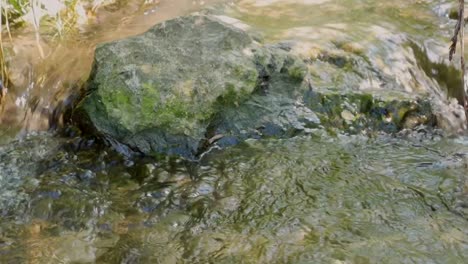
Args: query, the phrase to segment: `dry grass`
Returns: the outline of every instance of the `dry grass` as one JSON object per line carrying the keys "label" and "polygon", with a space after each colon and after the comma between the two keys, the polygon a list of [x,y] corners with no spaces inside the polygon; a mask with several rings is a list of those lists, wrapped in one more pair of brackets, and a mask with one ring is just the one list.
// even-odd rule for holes
{"label": "dry grass", "polygon": [[87,22],[89,13],[84,10],[89,9],[93,11],[104,5],[121,2],[123,0],[73,0],[69,1],[63,0],[0,0],[0,12],[1,16],[0,23],[0,109],[0,116],[9,85],[7,57],[12,55],[10,50],[5,50],[5,41],[12,41],[11,32],[12,25],[14,27],[29,26],[34,29],[38,55],[43,59],[47,57],[41,44],[41,28],[47,27],[48,32],[53,31],[55,36],[60,38],[69,33],[74,31],[79,24],[83,24]]}

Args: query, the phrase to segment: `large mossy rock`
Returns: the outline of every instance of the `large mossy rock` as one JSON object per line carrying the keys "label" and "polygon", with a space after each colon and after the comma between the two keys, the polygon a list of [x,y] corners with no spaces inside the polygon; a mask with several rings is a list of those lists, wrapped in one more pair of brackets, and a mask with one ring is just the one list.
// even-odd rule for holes
{"label": "large mossy rock", "polygon": [[[83,128],[115,140],[145,154],[159,153],[178,154],[187,157],[194,157],[207,137],[209,127],[213,119],[228,108],[236,108],[248,99],[254,94],[262,94],[271,87],[275,87],[290,95],[303,93],[304,86],[302,82],[307,71],[305,64],[279,47],[264,47],[257,43],[244,31],[213,16],[195,15],[171,20],[157,25],[142,35],[101,45],[96,49],[94,66],[87,87],[87,95],[76,108],[72,118]],[[257,121],[246,125],[259,125]]]}
{"label": "large mossy rock", "polygon": [[242,29],[230,24],[234,20],[216,16],[194,15],[175,19],[157,25],[142,35],[100,45],[96,50],[94,66],[87,86],[86,95],[73,111],[72,119],[87,133],[102,136],[118,146],[124,145],[147,156],[157,153],[180,155],[190,159],[196,158],[214,143],[222,147],[239,143],[248,138],[279,137],[287,138],[303,133],[312,133],[318,128],[328,128],[334,132],[357,133],[370,133],[374,130],[395,133],[402,129],[414,128],[422,124],[434,125],[435,121],[430,103],[426,100],[382,98],[377,94],[356,93],[351,91],[331,92],[317,86],[309,72],[312,66],[310,61],[300,59],[291,53],[294,43],[281,43],[270,45],[261,45]]}

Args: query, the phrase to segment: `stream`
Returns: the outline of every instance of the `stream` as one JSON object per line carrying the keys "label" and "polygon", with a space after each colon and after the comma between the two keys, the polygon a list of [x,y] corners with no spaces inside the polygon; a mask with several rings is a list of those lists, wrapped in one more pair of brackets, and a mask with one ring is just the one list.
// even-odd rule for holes
{"label": "stream", "polygon": [[455,1],[431,0],[261,0],[219,1],[163,0],[153,6],[142,7],[132,0],[122,9],[102,9],[95,21],[66,38],[58,40],[52,35],[42,34],[45,59],[39,58],[32,29],[18,29],[7,48],[15,49],[15,56],[9,58],[14,86],[9,89],[0,122],[0,263],[366,263],[467,263],[468,257],[468,135],[464,134],[449,137],[441,130],[421,127],[392,134],[377,132],[371,135],[316,128],[312,132],[285,139],[273,138],[251,139],[226,149],[212,149],[196,161],[161,155],[154,158],[125,156],[98,144],[91,138],[65,137],[54,129],[62,126],[61,111],[72,102],[68,100],[88,78],[96,44],[142,33],[156,23],[196,11],[211,13],[256,33],[262,43],[295,42],[293,53],[310,62],[311,86],[322,91],[365,92],[392,99],[430,97],[442,101],[460,81],[459,72],[448,60],[448,45],[454,22],[447,17]]}

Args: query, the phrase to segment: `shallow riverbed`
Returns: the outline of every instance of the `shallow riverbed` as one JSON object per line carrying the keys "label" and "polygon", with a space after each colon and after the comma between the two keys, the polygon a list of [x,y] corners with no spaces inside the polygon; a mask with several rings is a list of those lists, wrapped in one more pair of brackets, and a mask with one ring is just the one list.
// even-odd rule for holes
{"label": "shallow riverbed", "polygon": [[[75,154],[65,151],[43,154],[46,160],[17,172],[16,184],[4,185],[6,175],[2,174],[2,190],[3,218],[0,228],[0,262],[5,263],[64,263],[198,263],[212,261],[219,263],[402,263],[461,263],[468,258],[468,184],[468,140],[427,139],[421,134],[410,139],[381,136],[374,139],[352,136],[331,137],[318,134],[314,136],[280,140],[249,141],[225,151],[209,153],[200,163],[190,163],[176,158],[162,158],[157,161],[125,161],[106,152],[93,159],[92,151]],[[32,137],[14,148],[21,152],[21,146],[48,144],[47,135],[39,138]],[[14,166],[17,160],[12,159],[2,169]],[[14,199],[4,195],[15,191]]]}
{"label": "shallow riverbed", "polygon": [[[263,43],[294,42],[294,51],[308,62],[313,87],[322,91],[347,91],[372,93],[384,98],[414,98],[429,95],[439,99],[459,83],[458,71],[447,62],[447,44],[453,22],[447,18],[451,5],[449,1],[308,0],[300,1],[292,0],[195,1],[162,1],[152,8],[102,12],[100,21],[55,47],[51,45],[49,57],[42,61],[32,54],[22,53],[11,60],[29,66],[17,71],[19,85],[8,92],[6,113],[0,119],[0,263],[465,263],[468,258],[468,143],[467,137],[446,138],[440,132],[421,128],[392,135],[373,133],[369,136],[349,135],[338,130],[312,129],[309,134],[286,139],[251,140],[224,150],[213,149],[196,162],[170,157],[131,159],[82,139],[65,138],[34,130],[47,130],[55,106],[75,90],[86,78],[91,66],[93,49],[97,43],[143,32],[152,24],[210,6],[205,12],[237,19],[237,26],[247,26]],[[15,41],[31,40],[32,35],[22,32],[17,35]],[[27,50],[31,45],[18,45],[18,50]]]}

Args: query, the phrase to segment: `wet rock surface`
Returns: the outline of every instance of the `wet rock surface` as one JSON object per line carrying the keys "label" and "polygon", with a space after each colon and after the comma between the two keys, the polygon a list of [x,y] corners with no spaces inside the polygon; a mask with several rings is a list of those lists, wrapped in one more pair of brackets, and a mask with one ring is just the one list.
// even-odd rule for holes
{"label": "wet rock surface", "polygon": [[[87,95],[74,111],[73,118],[86,132],[110,138],[146,155],[158,153],[176,154],[193,160],[215,143],[219,146],[234,145],[248,138],[277,137],[288,137],[309,132],[313,129],[326,127],[344,130],[350,133],[359,133],[366,130],[380,130],[391,133],[421,125],[434,126],[437,122],[429,100],[376,95],[361,91],[333,92],[320,86],[316,81],[319,62],[302,59],[291,53],[297,43],[284,43],[263,45],[253,40],[239,21],[220,16],[206,15],[193,15],[168,21],[158,25],[143,35],[106,44],[97,48],[93,71],[87,86]],[[364,81],[359,73],[369,71],[370,65],[363,69],[358,68],[363,64],[350,61],[361,58],[358,53],[355,58],[324,56],[319,59],[340,68],[349,67],[353,73]],[[401,87],[395,83],[396,88],[386,86],[381,89],[397,92]]]}
{"label": "wet rock surface", "polygon": [[[281,81],[282,88],[290,94],[301,94],[301,83],[307,71],[304,63],[281,49],[273,47],[264,47],[255,42],[245,31],[223,22],[213,16],[194,15],[164,22],[140,36],[102,45],[97,48],[93,72],[88,84],[87,96],[78,106],[74,113],[74,119],[84,127],[88,127],[98,133],[107,135],[145,154],[157,153],[178,154],[190,158],[196,155],[213,115],[217,114],[225,108],[236,108],[253,94],[264,92]],[[260,107],[270,108],[276,105],[268,104]]]}

